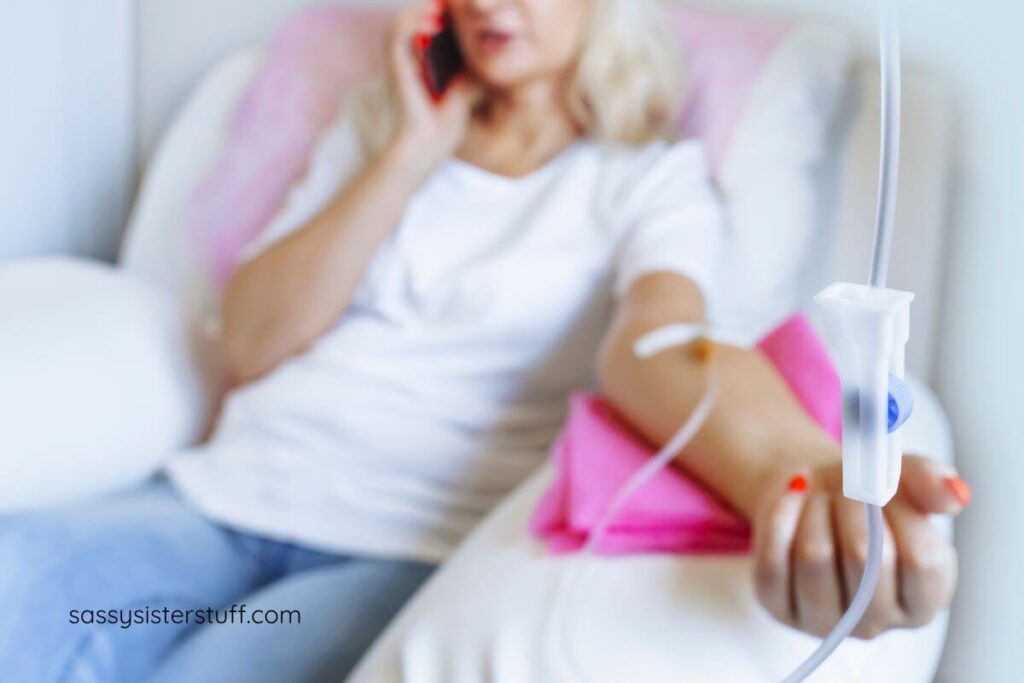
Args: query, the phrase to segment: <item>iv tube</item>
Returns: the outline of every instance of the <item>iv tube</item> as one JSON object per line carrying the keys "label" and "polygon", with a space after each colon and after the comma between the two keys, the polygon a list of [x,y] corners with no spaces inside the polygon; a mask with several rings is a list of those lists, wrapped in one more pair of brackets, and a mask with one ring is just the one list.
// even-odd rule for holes
{"label": "iv tube", "polygon": [[885,288],[888,273],[894,225],[900,158],[901,98],[901,53],[898,11],[895,6],[895,0],[882,0],[880,9],[881,109],[880,171],[876,217],[876,227],[868,283],[871,287]]}
{"label": "iv tube", "polygon": [[[675,435],[641,468],[635,472],[617,492],[589,534],[579,557],[573,559],[571,564],[563,575],[555,595],[555,601],[549,613],[548,631],[553,635],[555,643],[562,646],[560,653],[564,657],[552,659],[569,669],[558,678],[564,680],[571,678],[580,681],[585,681],[580,664],[573,651],[568,632],[567,612],[573,612],[578,590],[587,582],[598,547],[611,524],[631,498],[658,473],[669,466],[674,457],[686,447],[699,431],[711,413],[719,392],[717,376],[713,369],[708,368],[708,385],[696,407]],[[654,342],[649,350],[641,352],[644,357],[678,344],[673,339],[655,340],[656,333],[648,335],[643,339]]]}
{"label": "iv tube", "polygon": [[[881,124],[882,128],[876,226],[868,284],[875,288],[884,288],[886,284],[895,218],[895,209],[899,170],[901,105],[900,93],[901,83],[899,22],[894,0],[882,0],[880,7],[881,107]],[[882,507],[865,503],[867,519],[868,549],[864,572],[857,590],[847,610],[836,625],[807,660],[785,679],[782,683],[800,683],[816,670],[855,629],[868,609],[878,583],[882,559],[884,525]]]}
{"label": "iv tube", "polygon": [[868,609],[878,584],[882,561],[884,526],[882,508],[876,505],[866,504],[867,520],[868,549],[864,572],[857,590],[847,610],[836,625],[807,660],[802,663],[796,670],[784,679],[782,683],[800,683],[816,670],[855,629]]}

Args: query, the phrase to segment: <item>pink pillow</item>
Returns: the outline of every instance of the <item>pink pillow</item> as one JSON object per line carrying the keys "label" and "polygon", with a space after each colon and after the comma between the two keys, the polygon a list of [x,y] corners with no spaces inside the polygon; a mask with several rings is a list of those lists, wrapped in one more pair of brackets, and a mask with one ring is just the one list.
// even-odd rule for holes
{"label": "pink pillow", "polygon": [[680,123],[680,131],[686,136],[701,138],[707,150],[712,173],[718,173],[737,125],[742,118],[750,94],[773,54],[795,26],[791,21],[756,19],[715,11],[673,7],[669,15],[680,35],[688,70],[688,90]]}
{"label": "pink pillow", "polygon": [[[619,489],[653,454],[655,450],[625,424],[602,398],[580,393],[572,398],[569,419],[552,449],[556,477],[529,520],[531,533],[544,541],[552,552],[570,552],[580,549]],[[611,524],[596,551],[607,555],[640,553],[717,554],[745,552],[749,545],[749,529],[744,521],[704,488],[679,470],[670,469],[660,472],[626,504],[618,518]],[[821,342],[803,316],[794,316],[764,338],[757,346],[775,366],[805,409],[828,433],[838,440],[841,426],[841,396],[839,379]]]}
{"label": "pink pillow", "polygon": [[291,186],[303,176],[317,136],[334,120],[352,87],[380,70],[384,60],[384,36],[394,11],[332,7],[303,11],[281,27],[268,44],[264,63],[243,97],[229,130],[225,149],[197,189],[190,211],[190,236],[216,285],[223,285],[230,276],[244,247],[259,235],[281,207]]}
{"label": "pink pillow", "polygon": [[[394,12],[390,10],[333,7],[303,11],[285,24],[269,42],[264,65],[245,94],[231,126],[225,150],[198,188],[189,217],[191,238],[216,285],[223,285],[230,275],[244,246],[259,235],[282,205],[289,189],[303,174],[318,134],[334,119],[352,85],[381,70],[385,32]],[[745,18],[714,11],[671,7],[671,20],[678,27],[690,69],[691,87],[679,126],[685,134],[704,138],[713,170],[718,170],[750,92],[772,54],[791,29],[789,22]]]}

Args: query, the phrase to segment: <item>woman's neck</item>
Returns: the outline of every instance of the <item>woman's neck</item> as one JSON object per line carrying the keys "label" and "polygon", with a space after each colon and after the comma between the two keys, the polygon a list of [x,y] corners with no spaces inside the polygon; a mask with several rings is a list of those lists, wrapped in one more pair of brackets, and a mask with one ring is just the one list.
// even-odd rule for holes
{"label": "woman's neck", "polygon": [[566,108],[562,84],[556,78],[528,84],[511,89],[489,92],[471,126],[464,143],[459,151],[459,158],[497,173],[511,176],[524,175],[538,168],[569,146],[580,134]]}

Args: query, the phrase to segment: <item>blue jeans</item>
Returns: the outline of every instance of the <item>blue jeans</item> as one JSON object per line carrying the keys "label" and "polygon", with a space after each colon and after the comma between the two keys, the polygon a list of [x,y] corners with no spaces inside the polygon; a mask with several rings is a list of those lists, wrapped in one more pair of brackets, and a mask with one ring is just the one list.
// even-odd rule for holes
{"label": "blue jeans", "polygon": [[186,504],[165,481],[130,493],[82,506],[0,518],[0,680],[37,683],[76,682],[114,683],[147,681],[204,683],[342,681],[368,647],[434,568],[422,563],[333,555],[248,535],[217,525]]}

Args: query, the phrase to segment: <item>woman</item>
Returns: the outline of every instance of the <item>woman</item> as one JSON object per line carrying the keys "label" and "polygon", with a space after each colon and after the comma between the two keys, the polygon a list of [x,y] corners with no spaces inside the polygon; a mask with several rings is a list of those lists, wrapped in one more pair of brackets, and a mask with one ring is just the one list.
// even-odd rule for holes
{"label": "woman", "polygon": [[[389,88],[368,95],[322,138],[310,170],[227,286],[222,307],[224,356],[237,382],[208,445],[175,457],[168,469],[170,481],[100,503],[5,520],[0,531],[0,587],[7,598],[0,614],[0,668],[15,681],[139,681],[155,672],[164,681],[299,681],[342,678],[405,600],[487,510],[541,462],[563,416],[568,393],[595,380],[641,432],[662,443],[690,412],[704,386],[700,364],[679,353],[639,362],[630,350],[636,337],[667,322],[701,321],[714,306],[724,227],[698,143],[666,141],[680,91],[671,44],[652,6],[639,0],[451,0],[449,7],[468,68],[435,104],[423,85],[415,46],[440,28],[440,3],[419,2],[399,15],[391,40]],[[861,509],[840,496],[838,449],[804,414],[778,377],[757,353],[730,347],[719,356],[724,392],[708,424],[677,461],[753,521],[759,596],[773,615],[797,628],[820,635],[836,621],[861,571],[865,541]],[[888,509],[887,567],[861,636],[928,621],[950,599],[956,575],[953,548],[928,525],[928,513],[957,513],[967,501],[965,484],[925,459],[907,457],[900,495]],[[236,623],[202,624],[201,613],[233,607]],[[116,610],[115,624],[100,625],[90,610]]]}

